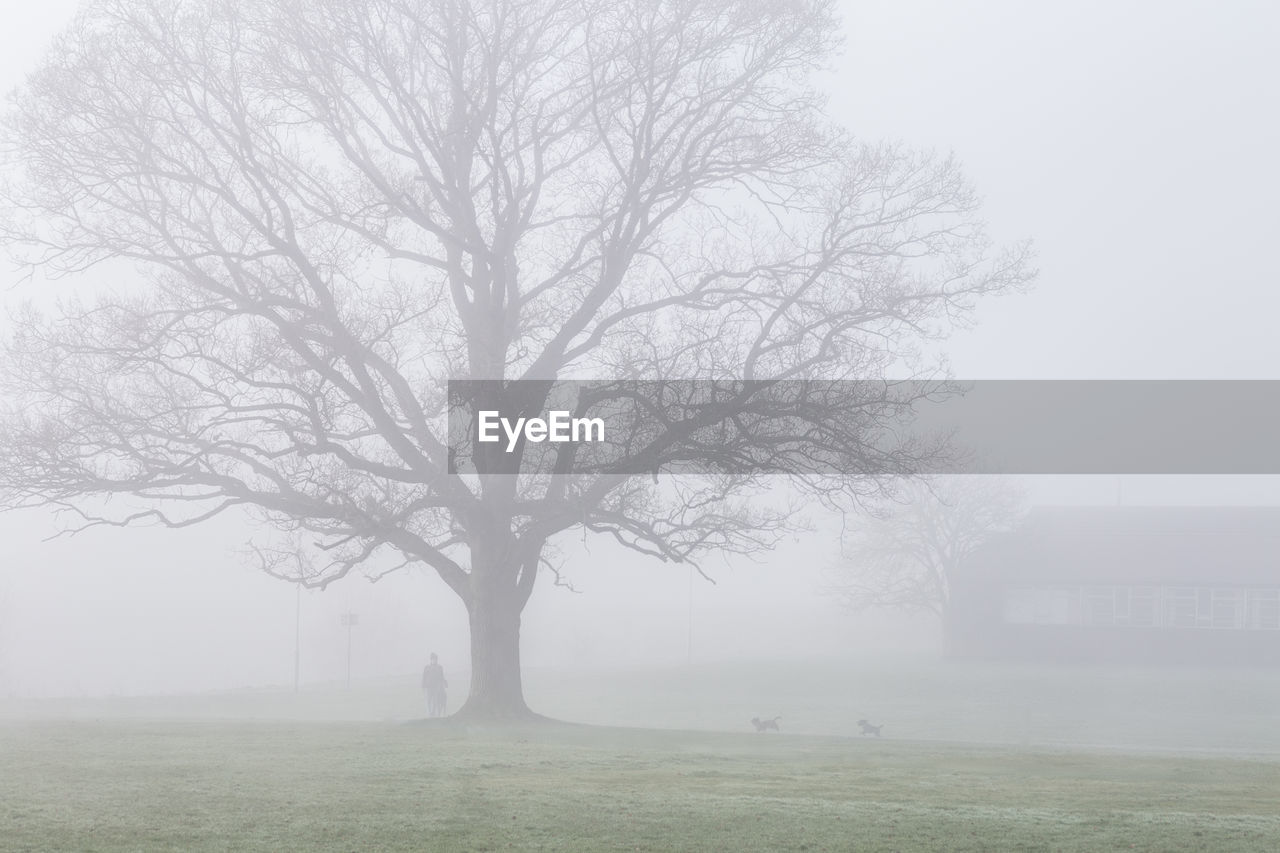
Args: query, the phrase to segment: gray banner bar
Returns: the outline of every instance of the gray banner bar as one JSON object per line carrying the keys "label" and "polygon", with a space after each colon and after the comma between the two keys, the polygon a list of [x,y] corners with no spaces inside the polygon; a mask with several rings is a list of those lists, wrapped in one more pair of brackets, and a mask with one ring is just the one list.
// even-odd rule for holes
{"label": "gray banner bar", "polygon": [[[613,382],[450,382],[451,473],[656,474],[676,472],[791,471],[850,475],[930,473],[1017,474],[1280,474],[1280,380],[1124,380],[893,382],[724,382],[673,380]],[[488,416],[490,439],[496,431],[503,439],[478,444],[479,411],[497,412],[511,423],[560,411],[563,418],[597,419],[603,426],[603,441],[566,427],[564,443],[524,432],[513,435]]]}

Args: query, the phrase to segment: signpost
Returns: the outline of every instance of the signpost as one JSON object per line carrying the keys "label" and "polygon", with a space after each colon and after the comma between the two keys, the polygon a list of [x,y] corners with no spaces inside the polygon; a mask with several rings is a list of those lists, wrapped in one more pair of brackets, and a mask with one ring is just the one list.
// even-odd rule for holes
{"label": "signpost", "polygon": [[298,693],[299,689],[300,671],[300,616],[301,594],[302,587],[301,583],[297,583],[295,588],[296,590],[295,607],[295,649],[294,672],[294,694]]}
{"label": "signpost", "polygon": [[689,568],[687,630],[687,665],[691,665],[692,661],[693,617],[694,575],[694,569],[691,565]]}
{"label": "signpost", "polygon": [[347,678],[346,683],[347,689],[350,689],[351,683],[351,661],[352,639],[352,628],[358,624],[358,615],[354,612],[347,612],[340,615],[341,624],[347,628],[348,638],[347,661]]}

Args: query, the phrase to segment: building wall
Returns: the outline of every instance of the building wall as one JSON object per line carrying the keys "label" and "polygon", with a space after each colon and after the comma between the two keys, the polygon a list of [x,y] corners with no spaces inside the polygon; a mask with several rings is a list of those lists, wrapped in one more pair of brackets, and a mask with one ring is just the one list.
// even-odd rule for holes
{"label": "building wall", "polygon": [[1000,581],[956,583],[946,624],[947,647],[954,656],[1001,659],[1153,663],[1280,664],[1280,587],[1211,585],[1153,585],[1054,583],[1018,584]]}

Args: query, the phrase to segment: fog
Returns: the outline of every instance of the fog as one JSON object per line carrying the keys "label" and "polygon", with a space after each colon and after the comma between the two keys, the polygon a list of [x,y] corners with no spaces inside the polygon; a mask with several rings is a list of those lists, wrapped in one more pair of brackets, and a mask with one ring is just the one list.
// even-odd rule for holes
{"label": "fog", "polygon": [[[998,239],[1035,238],[1041,275],[1031,292],[984,300],[974,314],[974,325],[932,345],[962,378],[1280,378],[1274,238],[1280,227],[1274,191],[1280,184],[1276,8],[1266,3],[956,3],[894,1],[844,4],[847,48],[824,78],[832,113],[860,135],[953,151],[985,198],[985,215]],[[0,695],[96,697],[293,685],[296,630],[302,684],[340,683],[347,677],[348,639],[354,680],[413,676],[434,650],[449,672],[466,670],[468,635],[464,607],[437,576],[417,567],[372,583],[354,574],[322,591],[304,591],[256,572],[240,550],[251,527],[233,513],[189,530],[97,528],[73,537],[49,538],[59,527],[47,513],[0,516]],[[838,558],[840,518],[814,509],[811,530],[754,559],[706,560],[704,579],[686,567],[644,559],[597,537],[560,540],[570,592],[544,573],[523,619],[523,658],[530,670],[650,666],[749,660],[794,661],[897,654],[937,659],[943,650],[936,620],[893,612],[850,612],[820,591],[822,571]],[[1280,505],[1280,483],[1272,477],[1043,478],[1026,483],[1033,504],[1167,504]],[[9,7],[0,37],[0,87],[17,86],[74,4],[51,2]],[[31,285],[14,280],[4,294],[13,303],[32,295]],[[348,611],[360,617],[349,637],[339,618]]]}
{"label": "fog", "polygon": [[[347,677],[347,629],[340,624],[343,613],[355,612],[359,620],[351,635],[352,679],[366,681],[414,674],[433,650],[455,670],[465,671],[468,649],[466,610],[436,575],[420,569],[402,570],[375,582],[354,575],[323,590],[304,590],[256,571],[244,557],[242,543],[254,528],[229,517],[194,530],[101,529],[47,540],[60,529],[52,521],[28,514],[4,519],[7,553],[0,596],[4,617],[3,692],[15,697],[110,696],[201,691],[247,687],[292,687],[297,629],[302,684],[341,684]],[[677,665],[748,660],[786,661],[942,657],[941,627],[931,615],[872,610],[853,612],[823,592],[823,570],[840,560],[841,518],[816,509],[808,515],[812,529],[753,559],[704,560],[702,577],[690,568],[643,558],[600,537],[565,540],[564,588],[543,577],[523,619],[523,657],[530,668],[583,669]],[[1017,479],[1033,504],[1091,506],[1280,506],[1280,477],[1030,477]]]}

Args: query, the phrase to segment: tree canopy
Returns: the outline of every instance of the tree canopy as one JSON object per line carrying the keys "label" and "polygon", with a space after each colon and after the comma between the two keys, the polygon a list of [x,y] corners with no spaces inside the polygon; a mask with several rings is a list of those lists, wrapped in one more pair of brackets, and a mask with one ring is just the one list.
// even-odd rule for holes
{"label": "tree canopy", "polygon": [[[830,120],[809,78],[838,48],[839,24],[826,0],[651,0],[626,4],[579,0],[93,0],[19,91],[2,127],[9,169],[1,198],[3,239],[45,276],[98,274],[99,292],[49,311],[21,310],[4,350],[0,480],[6,506],[53,506],[72,513],[72,526],[150,522],[184,527],[237,507],[255,513],[276,536],[257,545],[265,570],[320,586],[367,565],[378,550],[435,569],[471,612],[475,709],[519,711],[518,618],[555,534],[580,525],[667,560],[690,560],[703,551],[767,548],[788,512],[749,500],[768,485],[752,474],[687,477],[662,486],[644,478],[577,479],[529,496],[510,478],[463,478],[447,473],[447,379],[870,379],[903,362],[922,337],[944,334],[983,295],[1030,282],[1027,245],[995,248],[984,232],[977,197],[952,158],[855,138]],[[841,430],[834,410],[814,419]]]}

